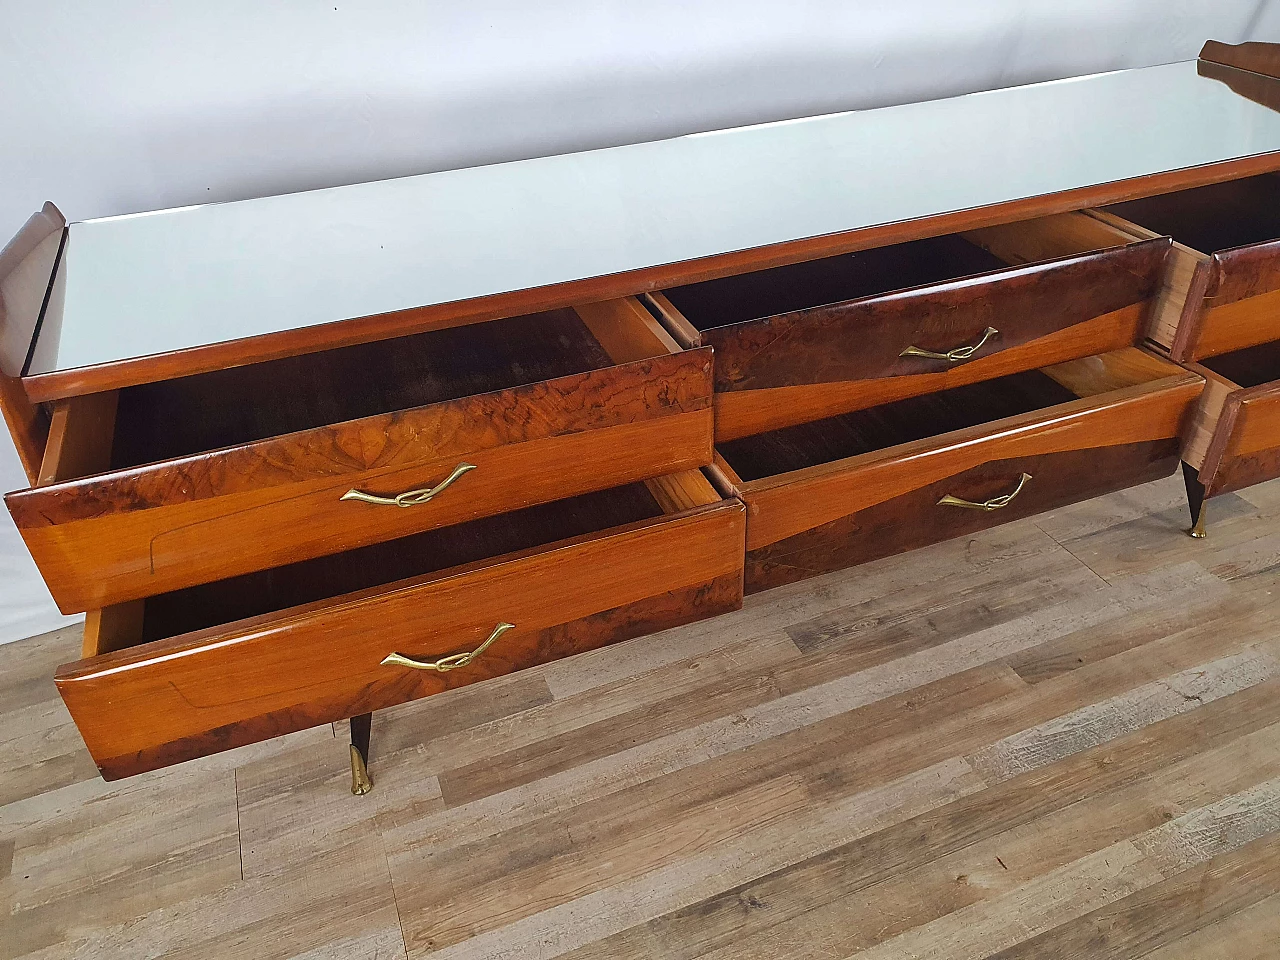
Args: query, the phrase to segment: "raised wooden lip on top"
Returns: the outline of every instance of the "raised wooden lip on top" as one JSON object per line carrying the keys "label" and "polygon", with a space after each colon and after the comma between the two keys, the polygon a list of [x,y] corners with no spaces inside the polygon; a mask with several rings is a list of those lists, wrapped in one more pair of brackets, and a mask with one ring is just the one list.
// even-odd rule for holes
{"label": "raised wooden lip on top", "polygon": [[[1280,152],[1276,151],[902,221],[860,228],[612,274],[392,312],[335,321],[105,363],[25,376],[21,382],[31,402],[43,402],[359,343],[644,293],[664,288],[1006,222],[1066,212],[1280,170]],[[1241,70],[1279,87],[1280,44],[1245,44],[1233,46],[1210,41],[1201,52],[1202,61]]]}

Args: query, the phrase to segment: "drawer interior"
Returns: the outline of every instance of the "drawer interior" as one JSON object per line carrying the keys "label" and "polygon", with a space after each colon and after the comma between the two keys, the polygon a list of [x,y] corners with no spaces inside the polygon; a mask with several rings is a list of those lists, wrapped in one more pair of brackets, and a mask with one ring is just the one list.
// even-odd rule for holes
{"label": "drawer interior", "polygon": [[85,656],[89,656],[280,611],[500,557],[680,511],[686,507],[717,503],[721,498],[700,471],[691,471],[539,505],[301,562],[174,591],[90,613],[86,623]]}
{"label": "drawer interior", "polygon": [[1176,374],[1180,368],[1135,348],[1126,349],[967,385],[717,444],[717,451],[742,483],[758,480],[998,421]]}
{"label": "drawer interior", "polygon": [[1104,210],[1156,233],[1171,236],[1178,242],[1203,253],[1212,253],[1236,247],[1280,239],[1280,174],[1264,174],[1258,176],[1140,199],[1108,206]]}
{"label": "drawer interior", "polygon": [[1019,264],[1079,254],[1133,242],[1135,238],[1085,215],[1070,213],[1051,217],[908,242],[672,288],[650,299],[650,304],[670,323],[699,331],[820,306],[856,300],[977,275]]}
{"label": "drawer interior", "polygon": [[119,392],[110,467],[124,468],[232,446],[284,434],[602,368],[615,362],[575,311],[568,309],[444,329],[127,388]]}
{"label": "drawer interior", "polygon": [[1280,380],[1280,341],[1271,341],[1231,352],[1204,358],[1198,361],[1203,366],[1225,378],[1237,386],[1246,388]]}

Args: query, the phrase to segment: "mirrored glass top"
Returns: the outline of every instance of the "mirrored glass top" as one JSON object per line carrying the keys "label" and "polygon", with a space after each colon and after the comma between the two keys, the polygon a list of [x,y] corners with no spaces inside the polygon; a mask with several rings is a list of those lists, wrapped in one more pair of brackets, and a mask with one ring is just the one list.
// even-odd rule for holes
{"label": "mirrored glass top", "polygon": [[1234,93],[1222,82],[1199,75],[1192,61],[985,92],[949,99],[730,129],[641,144],[287,195],[74,223],[30,371],[35,374],[101,364],[334,321],[548,285],[971,208],[1280,150],[1280,114]]}

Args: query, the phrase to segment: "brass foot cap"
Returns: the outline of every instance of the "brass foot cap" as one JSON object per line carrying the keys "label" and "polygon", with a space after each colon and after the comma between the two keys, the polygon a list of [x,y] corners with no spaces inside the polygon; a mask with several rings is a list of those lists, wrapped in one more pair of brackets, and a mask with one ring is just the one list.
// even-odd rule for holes
{"label": "brass foot cap", "polygon": [[373,784],[368,774],[366,764],[360,752],[354,744],[350,746],[352,780],[351,785],[351,791],[353,795],[360,796],[366,795],[371,791]]}

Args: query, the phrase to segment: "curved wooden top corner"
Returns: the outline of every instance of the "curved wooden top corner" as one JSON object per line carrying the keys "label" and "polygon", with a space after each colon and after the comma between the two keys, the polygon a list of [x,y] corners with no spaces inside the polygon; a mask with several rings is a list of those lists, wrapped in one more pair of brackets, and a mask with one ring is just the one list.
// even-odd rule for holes
{"label": "curved wooden top corner", "polygon": [[1199,55],[1201,61],[1232,67],[1280,80],[1280,43],[1256,42],[1248,42],[1234,45],[1212,40],[1206,42]]}

